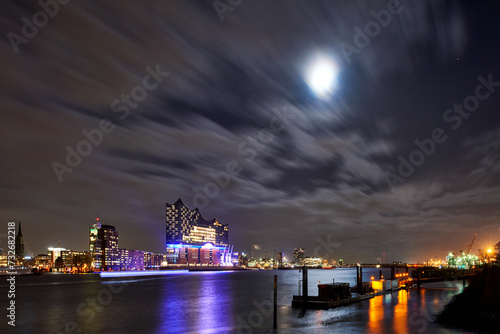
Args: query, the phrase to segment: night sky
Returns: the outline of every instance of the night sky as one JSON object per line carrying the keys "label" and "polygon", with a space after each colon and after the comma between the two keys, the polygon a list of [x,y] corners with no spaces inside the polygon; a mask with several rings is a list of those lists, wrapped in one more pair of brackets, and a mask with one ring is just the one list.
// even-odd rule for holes
{"label": "night sky", "polygon": [[[385,251],[385,261],[421,261],[465,248],[477,232],[473,252],[500,241],[500,7],[499,1],[341,1],[135,1],[70,1],[44,16],[37,1],[2,1],[0,57],[1,70],[0,127],[1,167],[0,190],[0,221],[5,222],[0,247],[6,248],[7,221],[21,220],[28,254],[37,255],[56,245],[75,250],[88,250],[88,230],[99,212],[102,223],[114,225],[119,232],[119,247],[161,252],[165,244],[165,202],[173,203],[180,197],[189,208],[199,207],[206,220],[216,218],[230,227],[229,237],[235,251],[251,252],[253,243],[260,248],[256,255],[282,250],[289,258],[294,247],[304,247],[308,256],[316,255],[349,262],[378,262]],[[320,92],[314,90],[309,77],[321,60],[332,64],[332,84]],[[40,27],[29,30],[34,18]]]}

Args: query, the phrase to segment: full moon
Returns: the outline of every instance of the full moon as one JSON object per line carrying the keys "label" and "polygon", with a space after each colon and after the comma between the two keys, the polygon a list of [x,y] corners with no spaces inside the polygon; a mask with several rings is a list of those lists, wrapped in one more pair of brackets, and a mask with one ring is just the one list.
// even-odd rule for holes
{"label": "full moon", "polygon": [[311,62],[307,69],[307,82],[310,87],[317,96],[321,98],[325,98],[329,96],[337,86],[337,78],[339,70],[337,64],[331,59],[327,57],[323,56],[315,59]]}

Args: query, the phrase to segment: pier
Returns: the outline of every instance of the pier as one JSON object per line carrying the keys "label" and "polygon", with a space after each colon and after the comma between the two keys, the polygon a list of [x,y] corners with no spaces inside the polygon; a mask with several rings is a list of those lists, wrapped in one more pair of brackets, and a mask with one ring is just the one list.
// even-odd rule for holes
{"label": "pier", "polygon": [[306,304],[304,304],[302,296],[293,296],[292,303],[292,307],[298,308],[315,309],[319,309],[323,310],[333,308],[350,304],[373,298],[376,294],[369,294],[360,296],[352,297],[340,300],[329,300],[319,296],[309,296]]}
{"label": "pier", "polygon": [[[376,296],[383,295],[398,291],[406,287],[407,280],[406,275],[401,274],[401,278],[395,278],[400,275],[394,275],[394,267],[391,271],[391,280],[384,280],[380,272],[381,280],[369,282],[362,282],[362,266],[357,266],[356,286],[351,288],[349,283],[336,283],[318,284],[318,296],[308,296],[308,267],[302,268],[302,295],[292,295],[292,307],[297,308],[302,308],[302,317],[306,309],[328,309],[342,306],[370,299]],[[356,291],[356,295],[353,295],[352,291]]]}
{"label": "pier", "polygon": [[478,277],[481,274],[478,272],[470,272],[466,273],[464,269],[460,275],[458,272],[440,271],[427,271],[418,269],[411,280],[408,281],[409,284],[418,286],[416,287],[421,289],[421,285],[425,283],[432,283],[450,281],[462,280],[464,287],[467,280],[471,280]]}

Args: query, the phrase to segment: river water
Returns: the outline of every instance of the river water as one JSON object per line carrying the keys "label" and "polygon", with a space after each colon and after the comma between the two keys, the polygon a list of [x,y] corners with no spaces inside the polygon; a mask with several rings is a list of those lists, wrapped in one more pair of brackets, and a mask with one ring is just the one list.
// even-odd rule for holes
{"label": "river water", "polygon": [[[298,270],[276,270],[270,271],[194,272],[148,277],[134,277],[104,278],[94,275],[45,274],[41,276],[24,276],[16,278],[16,330],[7,325],[5,314],[0,325],[0,333],[219,333],[441,333],[468,333],[464,331],[446,329],[433,323],[433,318],[455,294],[461,292],[463,282],[449,283],[433,283],[420,290],[401,291],[335,309],[325,310],[308,310],[303,318],[298,318],[300,310],[291,307],[292,295],[297,294],[301,275]],[[330,270],[309,270],[309,295],[317,295],[317,283],[344,282],[355,285],[356,268],[338,268]],[[278,330],[272,331],[273,274],[278,274]],[[4,313],[8,304],[7,291],[8,287],[3,276],[0,285],[0,306]],[[364,281],[369,281],[372,275],[378,279],[379,269],[363,268]],[[384,269],[383,275],[389,278],[390,270]]]}

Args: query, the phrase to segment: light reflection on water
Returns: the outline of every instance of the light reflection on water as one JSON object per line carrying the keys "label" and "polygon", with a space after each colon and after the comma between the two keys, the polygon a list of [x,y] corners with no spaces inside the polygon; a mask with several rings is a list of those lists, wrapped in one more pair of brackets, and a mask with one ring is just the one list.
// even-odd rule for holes
{"label": "light reflection on water", "polygon": [[[80,303],[96,298],[103,289],[107,290],[112,285],[93,276],[75,275],[66,275],[31,277],[19,277],[16,298],[17,318],[21,332],[63,332],[64,324],[69,321],[77,323],[82,333],[266,333],[272,333],[272,297],[273,275],[278,274],[278,333],[464,333],[459,331],[450,331],[432,323],[433,318],[452,297],[461,290],[461,283],[434,284],[420,290],[401,291],[335,309],[325,310],[308,310],[302,319],[296,318],[300,310],[291,308],[292,295],[297,293],[298,280],[302,277],[298,271],[285,271],[248,272],[190,273],[168,277],[141,279],[122,279],[128,283],[122,291],[112,295],[112,300],[89,320],[90,316],[82,317],[76,310]],[[348,282],[354,286],[355,268],[331,270],[309,270],[309,295],[317,295],[317,282]],[[364,281],[370,280],[370,276],[378,276],[378,269],[364,268]],[[5,303],[5,296],[0,296],[0,303]],[[388,277],[390,272],[383,272]]]}
{"label": "light reflection on water", "polygon": [[409,333],[408,326],[408,297],[409,293],[401,289],[397,294],[397,303],[394,309],[393,328],[396,332],[401,333]]}
{"label": "light reflection on water", "polygon": [[369,300],[369,321],[367,326],[370,332],[375,333],[381,333],[381,322],[384,318],[384,311],[383,298],[373,298]]}
{"label": "light reflection on water", "polygon": [[369,318],[367,326],[370,333],[386,333],[392,329],[395,333],[409,333],[408,322],[408,301],[409,291],[401,290],[392,294],[390,294],[370,299],[368,308]]}

